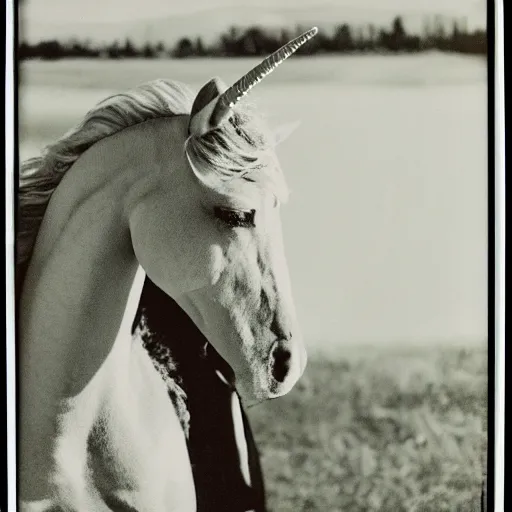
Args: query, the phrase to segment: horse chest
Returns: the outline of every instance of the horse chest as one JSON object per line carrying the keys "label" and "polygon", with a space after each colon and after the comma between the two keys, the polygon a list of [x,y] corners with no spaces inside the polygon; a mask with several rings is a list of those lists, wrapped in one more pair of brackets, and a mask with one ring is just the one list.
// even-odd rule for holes
{"label": "horse chest", "polygon": [[[189,459],[184,434],[162,379],[153,367],[152,363],[143,347],[133,342],[131,350],[122,357],[114,351],[82,397],[68,413],[67,425],[89,425],[85,448],[86,474],[92,485],[113,510],[133,510],[190,512],[195,510],[195,493]],[[75,436],[80,429],[68,429],[67,436]],[[89,417],[94,409],[93,418],[83,418],[89,410]]]}

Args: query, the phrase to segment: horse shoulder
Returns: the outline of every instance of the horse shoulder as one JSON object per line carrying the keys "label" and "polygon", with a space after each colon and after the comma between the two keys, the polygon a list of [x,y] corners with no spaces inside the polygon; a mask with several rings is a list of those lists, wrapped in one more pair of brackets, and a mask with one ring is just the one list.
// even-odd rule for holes
{"label": "horse shoulder", "polygon": [[[90,441],[91,464],[96,484],[107,501],[127,503],[136,510],[195,512],[195,491],[185,437],[177,414],[168,395],[164,381],[155,369],[150,358],[138,340],[134,338],[128,360],[112,357],[111,373],[112,378],[104,398]],[[119,371],[119,366],[125,366],[125,371]]]}

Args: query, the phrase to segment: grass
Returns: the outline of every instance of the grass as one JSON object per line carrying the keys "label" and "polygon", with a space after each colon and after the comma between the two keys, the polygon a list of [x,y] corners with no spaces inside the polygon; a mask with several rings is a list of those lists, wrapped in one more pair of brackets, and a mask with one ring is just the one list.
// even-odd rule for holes
{"label": "grass", "polygon": [[249,412],[262,458],[271,512],[323,511],[364,512],[382,511],[399,512],[468,512],[481,510],[480,499],[485,470],[487,399],[487,356],[484,350],[447,350],[425,350],[403,355],[391,353],[353,354],[336,362],[318,358],[310,362],[303,378],[294,391],[286,397],[252,408]]}

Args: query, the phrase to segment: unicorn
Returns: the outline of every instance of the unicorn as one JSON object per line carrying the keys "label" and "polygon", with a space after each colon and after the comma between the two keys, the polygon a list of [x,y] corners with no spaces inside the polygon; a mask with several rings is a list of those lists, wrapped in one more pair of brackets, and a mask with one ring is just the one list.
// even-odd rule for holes
{"label": "unicorn", "polygon": [[179,306],[231,370],[238,394],[247,405],[289,393],[304,371],[306,356],[293,302],[280,225],[280,206],[285,203],[289,192],[275,153],[275,138],[260,115],[239,100],[318,31],[314,28],[285,45],[228,88],[218,77],[209,81],[197,94],[177,81],[157,80],[102,101],[87,114],[81,123],[38,156],[25,162],[20,169],[17,236],[17,311],[19,358],[19,439],[18,470],[20,510],[29,512],[72,511],[103,511],[193,512],[198,506],[184,428],[169,394],[169,383],[141,342],[142,329],[130,330],[146,276]]}

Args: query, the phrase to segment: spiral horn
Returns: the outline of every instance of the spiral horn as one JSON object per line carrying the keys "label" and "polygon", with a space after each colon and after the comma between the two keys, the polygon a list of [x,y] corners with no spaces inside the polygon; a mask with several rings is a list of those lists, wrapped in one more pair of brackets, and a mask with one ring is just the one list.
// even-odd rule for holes
{"label": "spiral horn", "polygon": [[198,135],[203,134],[213,129],[221,124],[225,118],[229,116],[234,105],[254,87],[258,83],[269,74],[308,41],[318,33],[317,27],[314,27],[287,43],[265,59],[241,78],[234,84],[219,95],[198,111],[196,105],[196,113],[191,119],[189,131]]}

